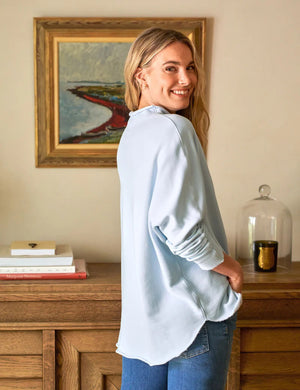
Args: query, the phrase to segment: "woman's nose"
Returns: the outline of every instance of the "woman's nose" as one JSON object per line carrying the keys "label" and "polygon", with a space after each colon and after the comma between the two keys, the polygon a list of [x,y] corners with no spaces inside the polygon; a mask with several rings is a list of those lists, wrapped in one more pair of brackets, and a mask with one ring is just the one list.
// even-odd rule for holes
{"label": "woman's nose", "polygon": [[189,74],[186,70],[182,70],[179,74],[179,83],[182,85],[189,85],[191,82],[191,78]]}

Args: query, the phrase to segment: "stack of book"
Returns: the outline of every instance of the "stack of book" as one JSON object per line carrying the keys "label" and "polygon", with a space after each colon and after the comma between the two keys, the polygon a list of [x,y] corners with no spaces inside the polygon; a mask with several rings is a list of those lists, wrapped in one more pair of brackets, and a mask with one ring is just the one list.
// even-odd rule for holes
{"label": "stack of book", "polygon": [[52,241],[15,241],[10,245],[0,245],[0,280],[48,279],[86,279],[87,273],[85,260],[78,260],[73,258],[73,253],[70,245],[57,245]]}

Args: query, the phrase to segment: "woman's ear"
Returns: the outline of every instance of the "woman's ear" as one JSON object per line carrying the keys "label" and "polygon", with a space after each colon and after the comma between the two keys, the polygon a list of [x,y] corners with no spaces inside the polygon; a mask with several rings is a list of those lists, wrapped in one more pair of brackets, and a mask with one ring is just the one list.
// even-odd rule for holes
{"label": "woman's ear", "polygon": [[136,73],[135,71],[134,77],[136,81],[139,85],[142,90],[142,86],[146,83],[145,78],[144,69],[140,67],[138,69],[137,67]]}

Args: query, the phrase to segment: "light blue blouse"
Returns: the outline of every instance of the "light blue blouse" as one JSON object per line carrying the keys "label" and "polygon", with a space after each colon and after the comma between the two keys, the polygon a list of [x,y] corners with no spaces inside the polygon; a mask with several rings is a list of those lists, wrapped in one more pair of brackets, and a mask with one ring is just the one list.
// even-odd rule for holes
{"label": "light blue blouse", "polygon": [[130,113],[130,118],[119,145],[117,158],[121,189],[121,227],[122,249],[121,259],[122,273],[122,306],[121,327],[116,351],[126,357],[139,359],[151,365],[162,364],[179,355],[189,347],[206,320],[221,321],[233,315],[238,309],[241,303],[241,295],[232,290],[226,277],[211,270],[223,261],[223,251],[227,251],[226,238],[211,179],[204,154],[191,122],[182,116],[170,113],[163,108],[156,106],[150,106]]}

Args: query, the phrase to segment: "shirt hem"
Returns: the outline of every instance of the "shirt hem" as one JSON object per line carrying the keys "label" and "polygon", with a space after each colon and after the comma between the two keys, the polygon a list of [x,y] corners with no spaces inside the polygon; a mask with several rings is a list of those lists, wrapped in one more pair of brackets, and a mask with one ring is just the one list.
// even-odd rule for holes
{"label": "shirt hem", "polygon": [[203,326],[208,319],[202,308],[202,312],[204,315],[203,321],[201,321],[201,324],[196,326],[193,332],[191,332],[192,336],[189,341],[186,345],[185,347],[179,349],[162,360],[153,360],[151,361],[145,358],[138,355],[132,354],[128,354],[122,351],[119,346],[119,343],[116,344],[117,348],[116,353],[120,354],[126,358],[133,359],[137,359],[142,361],[149,365],[149,366],[162,365],[178,357],[185,351],[186,351],[189,347],[194,341]]}
{"label": "shirt hem", "polygon": [[[196,327],[194,331],[192,332],[192,336],[186,346],[182,349],[178,350],[178,351],[162,360],[153,360],[151,361],[145,358],[138,355],[132,354],[128,354],[122,351],[117,342],[116,346],[117,346],[116,352],[122,356],[129,359],[137,359],[142,361],[150,366],[162,365],[167,363],[172,360],[178,357],[191,346],[206,321],[219,322],[225,321],[231,317],[236,313],[237,313],[242,303],[242,299],[240,297],[240,301],[238,305],[234,307],[234,309],[232,312],[228,313],[224,316],[222,316],[217,319],[213,318],[213,316],[205,315],[204,320],[201,325]],[[236,294],[241,297],[241,294],[237,293]]]}

